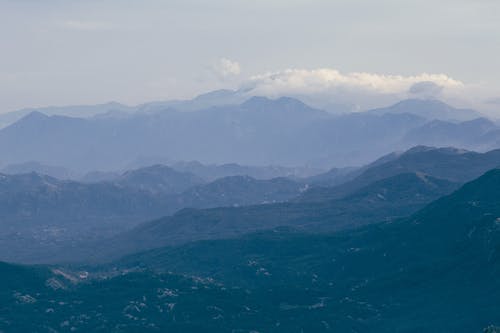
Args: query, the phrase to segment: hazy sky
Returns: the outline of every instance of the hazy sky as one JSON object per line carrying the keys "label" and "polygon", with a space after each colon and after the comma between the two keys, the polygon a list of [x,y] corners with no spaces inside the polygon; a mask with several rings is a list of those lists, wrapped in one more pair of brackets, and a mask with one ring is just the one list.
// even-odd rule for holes
{"label": "hazy sky", "polygon": [[31,106],[101,103],[110,100],[131,104],[147,101],[189,97],[208,90],[252,85],[259,92],[285,93],[290,89],[296,92],[309,87],[348,90],[353,86],[377,92],[389,89],[406,91],[420,81],[433,82],[453,96],[466,96],[476,102],[500,102],[500,0],[233,0],[77,0],[0,0],[0,112]]}

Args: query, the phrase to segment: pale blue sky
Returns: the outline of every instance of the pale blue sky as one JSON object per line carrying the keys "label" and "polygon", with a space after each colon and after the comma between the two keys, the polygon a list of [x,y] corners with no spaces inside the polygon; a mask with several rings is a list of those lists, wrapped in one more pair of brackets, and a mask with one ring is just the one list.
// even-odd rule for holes
{"label": "pale blue sky", "polygon": [[500,1],[494,0],[281,0],[178,0],[168,1],[146,0],[0,0],[0,112],[31,106],[98,103],[112,100],[132,104],[152,100],[190,97],[198,93],[222,87],[235,88],[248,83],[250,77],[292,69],[314,70],[320,68],[335,69],[346,75],[352,72],[374,73],[380,75],[418,76],[423,73],[444,74],[467,87],[466,94],[473,95],[476,102],[500,96]]}

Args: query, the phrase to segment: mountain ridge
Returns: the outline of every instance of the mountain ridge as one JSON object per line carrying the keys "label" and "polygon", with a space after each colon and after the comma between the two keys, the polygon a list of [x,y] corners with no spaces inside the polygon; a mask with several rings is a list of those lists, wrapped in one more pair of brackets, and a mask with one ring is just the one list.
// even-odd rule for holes
{"label": "mountain ridge", "polygon": [[500,133],[495,124],[486,121],[446,122],[437,127],[429,125],[430,119],[406,112],[394,113],[359,112],[341,115],[333,115],[306,105],[298,100],[284,97],[274,100],[262,97],[255,97],[239,104],[216,106],[190,112],[177,111],[173,108],[161,108],[145,112],[134,112],[127,116],[82,118],[74,118],[62,116],[39,117],[35,114],[0,130],[0,153],[5,164],[16,164],[34,161],[49,165],[57,165],[82,173],[98,170],[122,170],[142,156],[157,156],[158,160],[181,161],[197,160],[205,164],[239,163],[245,165],[257,165],[310,166],[322,169],[365,164],[379,156],[420,144],[435,143],[440,140],[446,144],[476,150],[487,150],[498,147]]}
{"label": "mountain ridge", "polygon": [[[409,333],[418,331],[463,332],[491,331],[498,322],[500,283],[497,277],[500,272],[499,258],[500,230],[497,220],[500,212],[500,170],[492,170],[453,193],[434,202],[408,218],[336,233],[308,234],[288,227],[255,233],[232,239],[198,241],[178,247],[162,248],[136,254],[97,268],[86,267],[94,277],[64,289],[53,290],[50,286],[65,286],[64,276],[72,277],[74,273],[58,269],[63,274],[46,284],[53,275],[39,277],[28,268],[22,272],[19,267],[1,264],[16,285],[0,293],[3,304],[13,300],[13,311],[7,311],[0,306],[1,315],[14,320],[0,323],[0,328],[22,327],[26,331],[37,325],[52,327],[60,324],[65,304],[70,303],[72,312],[82,316],[67,320],[75,327],[87,330],[98,325],[103,332],[121,323],[123,331],[199,331],[203,328],[213,331],[275,331],[290,331],[301,330],[315,332],[345,331],[396,332]],[[16,320],[26,313],[34,314],[32,321]],[[48,306],[56,311],[50,315],[44,312]],[[110,300],[102,307],[102,298]],[[472,203],[477,201],[486,204],[476,206]]]}
{"label": "mountain ridge", "polygon": [[128,253],[142,249],[170,245],[174,246],[198,240],[207,239],[234,238],[247,233],[279,227],[293,227],[306,231],[330,232],[358,227],[365,224],[400,218],[414,212],[429,202],[453,191],[459,186],[451,182],[417,174],[399,174],[393,177],[376,182],[343,199],[331,200],[327,197],[324,201],[315,203],[291,202],[255,206],[215,208],[201,210],[197,209],[184,209],[171,216],[141,224],[129,232],[124,233],[105,243],[108,249],[113,248],[109,256],[115,256],[119,253]]}
{"label": "mountain ridge", "polygon": [[296,200],[306,202],[316,201],[315,196],[322,200],[326,197],[333,199],[342,197],[359,188],[367,185],[371,182],[379,180],[395,174],[407,172],[418,172],[460,183],[473,180],[490,169],[500,166],[500,149],[494,150],[483,153],[479,153],[450,147],[440,148],[424,146],[416,146],[402,153],[389,155],[376,161],[372,165],[359,169],[344,182],[331,188],[325,187],[313,188],[309,191],[304,193],[302,197]]}
{"label": "mountain ridge", "polygon": [[437,99],[407,99],[387,107],[370,110],[366,112],[377,114],[394,113],[408,113],[417,115],[432,120],[459,121],[465,121],[472,120],[483,116],[480,113],[474,110],[470,109],[455,108]]}

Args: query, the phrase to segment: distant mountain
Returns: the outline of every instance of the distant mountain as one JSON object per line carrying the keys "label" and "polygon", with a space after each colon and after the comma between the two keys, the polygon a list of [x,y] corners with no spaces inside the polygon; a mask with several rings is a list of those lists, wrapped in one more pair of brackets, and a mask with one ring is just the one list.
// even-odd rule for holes
{"label": "distant mountain", "polygon": [[103,171],[91,171],[82,176],[78,179],[80,182],[87,183],[93,183],[109,181],[113,181],[119,178],[122,174],[123,173],[111,171],[107,172]]}
{"label": "distant mountain", "polygon": [[78,178],[78,175],[74,172],[63,167],[44,165],[38,162],[32,161],[28,162],[19,164],[12,164],[7,166],[2,169],[2,173],[7,174],[22,174],[33,173],[43,174],[54,178],[63,179],[73,179]]}
{"label": "distant mountain", "polygon": [[149,113],[163,111],[170,109],[174,109],[180,111],[195,111],[217,106],[234,105],[243,103],[248,97],[243,91],[221,90],[218,90],[206,93],[189,100],[178,100],[151,102],[140,104],[136,106],[128,106],[115,102],[93,105],[56,106],[33,108],[27,108],[0,114],[0,128],[8,126],[33,112],[39,112],[48,116],[61,116],[85,118],[97,117],[100,118],[107,118],[114,117],[119,118],[136,113]]}
{"label": "distant mountain", "polygon": [[101,114],[113,112],[132,112],[132,108],[115,102],[95,105],[67,106],[59,106],[35,108],[28,108],[16,111],[0,114],[0,128],[5,127],[19,120],[33,112],[38,112],[50,116],[55,115],[73,117],[89,118]]}
{"label": "distant mountain", "polygon": [[[467,148],[482,147],[483,142],[488,149],[494,141],[493,137],[486,139],[487,136],[498,132],[498,126],[493,122],[484,118],[478,118],[476,119],[457,123],[447,122],[439,120],[434,120],[408,132],[403,140],[410,143],[418,143],[422,145],[439,146],[455,146]],[[500,134],[494,135],[500,140]]]}
{"label": "distant mountain", "polygon": [[[123,235],[124,239],[117,238],[116,254],[142,248],[142,244],[153,245],[177,244],[198,239],[235,236],[254,231],[285,225],[290,225],[320,231],[347,228],[408,215],[441,195],[447,194],[457,185],[482,174],[486,169],[500,166],[500,152],[477,153],[449,148],[416,147],[404,153],[388,155],[367,166],[352,172],[350,180],[332,188],[310,188],[288,179],[257,180],[243,176],[225,178],[206,184],[196,176],[160,166],[136,170],[109,182],[93,183],[80,183],[73,181],[63,181],[35,174],[23,175],[3,175],[0,184],[0,221],[2,228],[0,235],[1,252],[0,260],[14,259],[29,262],[60,258],[70,258],[75,249],[64,250],[70,243],[74,247],[82,246],[82,242],[114,235],[145,221],[176,213],[139,230]],[[178,211],[185,208],[210,209],[206,210],[189,209]],[[414,174],[408,178],[405,174]]]}
{"label": "distant mountain", "polygon": [[[42,164],[51,165],[56,165],[78,171],[80,171],[79,165],[82,161],[83,155],[85,155],[91,147],[100,145],[98,135],[91,135],[94,131],[91,120],[78,118],[74,118],[59,116],[47,116],[39,112],[32,112],[19,121],[1,130],[0,131],[0,148],[5,154],[3,158],[4,163],[13,164],[25,163],[27,161],[37,161]],[[67,163],[71,160],[81,160],[77,163]]]}
{"label": "distant mountain", "polygon": [[342,199],[331,201],[327,196],[324,201],[312,203],[287,203],[231,208],[218,208],[203,210],[185,209],[171,216],[141,225],[131,231],[118,236],[105,244],[106,249],[99,248],[100,255],[116,256],[140,250],[169,245],[176,245],[200,239],[216,239],[239,236],[246,233],[283,226],[291,226],[310,231],[333,231],[393,219],[411,214],[431,201],[456,189],[458,185],[448,181],[438,179],[421,174],[401,174],[373,183]]}
{"label": "distant mountain", "polygon": [[48,106],[50,107],[27,108],[0,114],[0,128],[5,127],[21,119],[32,112],[39,112],[48,116],[61,116],[85,118],[90,118],[94,117],[103,118],[122,118],[137,113],[151,113],[164,111],[170,109],[174,109],[180,111],[195,111],[219,106],[236,105],[240,104],[250,97],[242,90],[235,91],[231,90],[216,90],[196,96],[192,99],[184,100],[176,100],[149,102],[133,106],[129,106],[114,102],[92,105]]}
{"label": "distant mountain", "polygon": [[[5,163],[19,163],[29,160],[35,160],[45,164],[62,165],[79,171],[104,170],[119,170],[140,156],[163,156],[173,160],[200,160],[205,162],[218,164],[230,161],[242,163],[249,162],[253,164],[291,164],[293,160],[303,162],[302,158],[296,158],[288,152],[290,140],[300,140],[295,135],[299,129],[328,116],[299,102],[293,103],[286,99],[276,101],[268,100],[267,104],[262,101],[251,100],[239,106],[222,107],[193,112],[180,112],[169,110],[153,113],[138,113],[125,118],[103,118],[81,119],[57,116],[49,117],[39,113],[32,113],[16,123],[0,131],[0,152]],[[297,111],[291,111],[289,107],[297,107]],[[259,109],[253,110],[248,109],[253,105]]]}
{"label": "distant mountain", "polygon": [[181,207],[195,207],[199,208],[210,207],[225,207],[238,206],[244,204],[266,204],[286,201],[298,195],[308,187],[285,178],[276,178],[268,180],[259,180],[246,176],[231,176],[218,179],[208,184],[195,187],[188,190],[176,197],[175,202]]}
{"label": "distant mountain", "polygon": [[306,115],[308,116],[313,115],[317,117],[324,118],[325,116],[325,112],[321,110],[312,108],[299,100],[288,97],[282,97],[275,99],[270,99],[266,97],[256,96],[250,98],[241,104],[242,109],[252,112],[264,112],[268,113],[273,111],[282,113],[282,114],[290,116],[297,115]]}
{"label": "distant mountain", "polygon": [[32,173],[19,175],[0,175],[0,260],[31,262],[44,258],[55,257],[62,247],[70,248],[77,247],[83,242],[89,242],[116,234],[149,219],[157,218],[170,212],[164,197],[133,189],[126,188],[110,183],[85,184],[72,181],[63,181],[50,177]]}
{"label": "distant mountain", "polygon": [[163,165],[156,165],[148,167],[142,168],[126,172],[119,177],[113,180],[112,182],[123,187],[145,191],[152,193],[169,194],[181,193],[193,187],[204,183],[204,180],[193,174],[185,172],[180,172]]}
{"label": "distant mountain", "polygon": [[[401,140],[408,131],[425,123],[425,119],[406,114],[399,115],[389,114],[380,116],[360,113],[337,116],[309,107],[301,102],[290,98],[272,100],[260,97],[254,97],[239,105],[215,107],[199,111],[183,112],[167,109],[155,112],[138,112],[126,117],[98,117],[87,119],[72,118],[60,116],[47,116],[41,113],[33,113],[0,131],[0,152],[4,163],[15,164],[31,161],[38,161],[43,164],[58,165],[83,173],[95,170],[122,170],[142,156],[157,156],[159,160],[182,161],[198,160],[205,164],[237,163],[241,165],[277,165],[290,166],[311,165],[317,168],[361,164],[394,150],[400,149]],[[367,142],[372,144],[367,151]]]}
{"label": "distant mountain", "polygon": [[372,162],[360,167],[333,168],[326,172],[322,173],[303,179],[303,181],[315,187],[332,187],[340,185],[354,179],[365,171],[371,168],[381,165],[399,158],[402,152],[392,152],[381,157]]}
{"label": "distant mountain", "polygon": [[236,91],[233,90],[221,89],[198,95],[195,98],[187,100],[182,100],[162,101],[145,103],[137,106],[136,108],[137,112],[144,112],[149,113],[161,111],[168,109],[174,109],[180,111],[196,111],[216,107],[242,104],[249,97],[245,92],[240,90]]}
{"label": "distant mountain", "polygon": [[493,170],[450,195],[436,201],[408,218],[332,234],[308,234],[289,228],[279,228],[232,239],[201,241],[177,247],[161,248],[133,255],[101,267],[26,267],[0,263],[1,286],[0,291],[0,329],[7,332],[27,332],[43,330],[109,332],[119,327],[122,332],[195,332],[199,331],[236,332],[260,331],[309,332],[443,332],[495,332],[495,326],[500,323],[498,299],[500,295],[500,231],[499,224],[500,170]]}
{"label": "distant mountain", "polygon": [[285,201],[299,195],[304,188],[304,185],[282,178],[267,180],[258,180],[242,176],[222,178],[212,183],[205,184],[197,177],[187,173],[180,173],[167,167],[155,166],[128,172],[112,182],[82,183],[71,181],[63,181],[50,177],[36,174],[10,175],[0,175],[0,260],[27,262],[50,262],[63,258],[70,259],[75,247],[87,246],[96,240],[101,240],[124,231],[142,222],[168,215],[186,207],[205,208],[225,206],[241,206]]}
{"label": "distant mountain", "polygon": [[[153,165],[165,165],[181,173],[188,173],[196,176],[202,179],[206,182],[210,182],[222,178],[236,176],[248,176],[257,179],[266,180],[283,177],[294,179],[305,178],[319,174],[324,170],[308,167],[294,167],[272,166],[247,166],[234,163],[222,164],[203,164],[197,161],[183,161],[175,162],[167,161],[162,164],[157,163],[159,160],[152,158],[142,158],[133,163],[131,169],[136,170],[147,168]],[[116,171],[92,171],[77,179],[83,182],[89,182],[112,181],[117,180],[123,173]],[[152,164],[146,164],[151,161]]]}
{"label": "distant mountain", "polygon": [[484,153],[480,153],[451,148],[439,148],[420,146],[411,149],[401,154],[396,154],[390,155],[385,159],[376,162],[364,168],[350,180],[339,185],[329,188],[312,188],[301,196],[298,200],[303,202],[318,201],[323,201],[327,198],[334,199],[343,197],[375,181],[384,179],[398,174],[410,172],[418,172],[458,183],[463,183],[474,179],[491,169],[500,166],[500,150],[495,150]]}
{"label": "distant mountain", "polygon": [[[436,201],[407,219],[329,235],[311,235],[285,230],[257,234],[235,239],[198,242],[178,248],[163,248],[125,258],[121,262],[126,268],[138,267],[186,274],[221,282],[230,289],[263,290],[276,306],[265,309],[267,314],[271,312],[285,325],[307,327],[314,331],[344,330],[348,328],[358,331],[383,332],[447,331],[460,332],[480,331],[484,328],[500,322],[498,315],[500,308],[496,300],[500,295],[500,283],[497,277],[500,272],[500,233],[499,224],[500,170],[493,170],[449,196]],[[297,320],[286,319],[285,303],[287,311],[292,311]],[[315,328],[318,321],[329,325]],[[317,311],[312,310],[311,304],[317,304]]]}
{"label": "distant mountain", "polygon": [[185,172],[189,172],[198,176],[208,181],[212,181],[221,178],[235,176],[248,176],[257,179],[269,179],[282,177],[295,178],[309,177],[313,174],[317,174],[321,172],[321,170],[307,167],[294,167],[272,166],[247,166],[234,163],[216,165],[212,164],[206,165],[195,161],[190,162],[177,162],[169,165],[174,169]]}
{"label": "distant mountain", "polygon": [[176,172],[167,167],[156,166],[126,173],[114,182],[80,183],[73,181],[65,181],[34,173],[14,175],[0,174],[0,224],[4,233],[10,230],[32,230],[48,226],[61,227],[75,231],[103,227],[108,223],[116,232],[134,223],[169,214],[186,207],[201,208],[223,206],[234,206],[285,201],[300,194],[304,185],[282,178],[267,180],[256,180],[249,177],[239,176],[223,178],[211,183],[204,184],[195,176]]}
{"label": "distant mountain", "polygon": [[465,109],[455,108],[438,100],[432,99],[409,99],[400,102],[388,107],[371,110],[366,112],[379,115],[386,114],[401,114],[403,113],[412,114],[431,120],[454,121],[467,121],[482,117],[482,116],[479,112],[469,109]]}
{"label": "distant mountain", "polygon": [[0,175],[0,222],[3,233],[10,229],[17,230],[33,230],[47,226],[72,227],[74,231],[82,229],[91,229],[99,225],[105,229],[106,221],[112,224],[114,229],[121,225],[123,229],[129,222],[165,214],[163,199],[147,192],[125,187],[110,183],[84,184],[72,181],[63,181],[47,176],[32,173],[17,175]]}
{"label": "distant mountain", "polygon": [[334,117],[318,122],[299,135],[301,142],[290,148],[297,152],[308,151],[315,152],[315,157],[311,158],[310,165],[324,165],[342,167],[365,164],[391,152],[407,148],[401,140],[407,132],[427,122],[424,118],[409,114],[395,114],[373,115],[369,113],[362,113],[358,112]]}
{"label": "distant mountain", "polygon": [[[151,157],[148,163],[136,163],[135,167],[161,163],[170,165],[178,161],[198,161],[206,165],[222,165],[230,163],[259,166],[276,165],[292,168],[296,166],[308,166],[314,169],[327,169],[361,165],[393,151],[405,150],[415,145],[430,143],[484,151],[497,148],[500,143],[500,133],[496,125],[485,119],[457,123],[452,121],[437,122],[410,112],[359,112],[341,115],[334,115],[311,107],[296,99],[285,97],[274,100],[262,97],[253,97],[240,104],[216,106],[190,112],[178,111],[174,108],[160,108],[145,112],[134,112],[119,116],[104,116],[88,118],[73,118],[61,116],[47,116],[42,113],[33,113],[0,131],[0,153],[3,164],[18,164],[33,160],[46,165],[57,165],[85,174],[94,170],[108,171],[129,169],[132,163]],[[397,110],[404,110],[408,102],[397,106]],[[413,111],[411,102],[407,111]]]}
{"label": "distant mountain", "polygon": [[343,198],[344,201],[363,201],[367,202],[388,201],[395,201],[404,202],[408,204],[412,203],[416,206],[428,203],[430,198],[435,198],[452,192],[458,187],[457,183],[450,182],[450,181],[433,177],[419,172],[413,173],[402,173],[395,176],[376,181],[368,185],[361,190],[354,193]]}
{"label": "distant mountain", "polygon": [[303,181],[314,186],[329,187],[335,186],[344,183],[353,178],[357,175],[357,171],[360,168],[352,167],[346,167],[344,168],[333,168],[326,172],[313,176],[307,178]]}

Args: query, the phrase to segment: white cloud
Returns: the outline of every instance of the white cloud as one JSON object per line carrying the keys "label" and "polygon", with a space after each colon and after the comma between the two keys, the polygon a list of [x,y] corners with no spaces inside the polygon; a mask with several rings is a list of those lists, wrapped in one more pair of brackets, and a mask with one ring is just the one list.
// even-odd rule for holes
{"label": "white cloud", "polygon": [[443,74],[431,74],[425,73],[411,76],[397,75],[389,75],[361,72],[343,73],[335,69],[323,68],[314,70],[298,69],[289,69],[282,71],[266,73],[250,77],[241,87],[251,95],[262,95],[274,97],[286,95],[299,97],[319,107],[330,105],[340,106],[345,110],[361,110],[386,105],[407,98],[423,97],[427,98],[432,97],[446,98],[458,95],[465,87],[465,83]]}
{"label": "white cloud", "polygon": [[444,74],[428,74],[426,73],[415,76],[389,75],[385,75],[362,72],[357,72],[344,74],[334,69],[325,69],[308,70],[300,69],[290,69],[280,72],[275,72],[258,75],[251,77],[248,83],[254,86],[254,89],[268,93],[281,93],[286,92],[315,93],[343,89],[364,91],[369,93],[390,94],[408,92],[412,86],[418,83],[427,82],[432,83],[444,89],[449,88],[458,88],[463,87],[463,83]]}
{"label": "white cloud", "polygon": [[215,72],[220,76],[223,78],[230,76],[235,76],[240,74],[241,72],[240,64],[238,62],[225,58],[221,58],[214,67]]}

